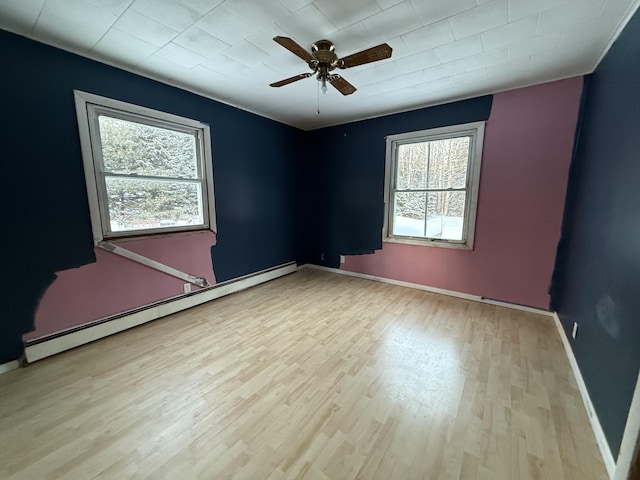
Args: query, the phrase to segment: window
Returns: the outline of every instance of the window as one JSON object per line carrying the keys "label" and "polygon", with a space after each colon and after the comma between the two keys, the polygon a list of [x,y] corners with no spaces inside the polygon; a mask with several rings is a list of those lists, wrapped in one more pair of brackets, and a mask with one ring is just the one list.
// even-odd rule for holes
{"label": "window", "polygon": [[484,125],[484,121],[467,124],[395,135],[387,137],[385,195],[386,215],[383,235],[385,241],[468,249],[472,249],[474,233]]}
{"label": "window", "polygon": [[75,90],[76,106],[94,240],[96,244],[102,240],[128,236],[207,229],[215,231],[215,219],[210,134],[209,127],[197,121]]}

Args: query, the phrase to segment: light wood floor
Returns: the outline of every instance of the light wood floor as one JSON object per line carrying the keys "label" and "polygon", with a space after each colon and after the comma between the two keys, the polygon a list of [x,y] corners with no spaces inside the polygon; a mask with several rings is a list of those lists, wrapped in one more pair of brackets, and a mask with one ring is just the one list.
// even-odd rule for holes
{"label": "light wood floor", "polygon": [[583,405],[552,318],[314,270],[306,270],[36,363],[0,376],[0,479],[296,479],[572,479],[607,479]]}

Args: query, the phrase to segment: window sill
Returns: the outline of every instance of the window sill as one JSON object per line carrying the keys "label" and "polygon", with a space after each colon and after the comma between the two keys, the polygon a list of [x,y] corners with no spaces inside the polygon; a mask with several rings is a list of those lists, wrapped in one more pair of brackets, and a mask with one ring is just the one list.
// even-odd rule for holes
{"label": "window sill", "polygon": [[452,249],[469,251],[473,251],[473,245],[468,243],[457,243],[439,240],[432,240],[412,238],[388,237],[383,237],[383,243],[396,243],[420,246]]}
{"label": "window sill", "polygon": [[199,228],[197,229],[185,230],[161,231],[150,233],[141,234],[139,233],[133,233],[129,235],[112,236],[104,237],[96,243],[104,242],[119,243],[123,243],[131,241],[149,240],[153,239],[178,236],[192,234],[216,234],[216,232],[208,228]]}

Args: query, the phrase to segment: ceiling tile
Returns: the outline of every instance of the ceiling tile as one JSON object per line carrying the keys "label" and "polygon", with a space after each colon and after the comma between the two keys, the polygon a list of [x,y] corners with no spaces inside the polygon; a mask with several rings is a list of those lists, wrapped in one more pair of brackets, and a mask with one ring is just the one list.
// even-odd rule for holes
{"label": "ceiling tile", "polygon": [[156,51],[159,47],[116,29],[110,29],[94,47],[90,53],[101,55],[111,60],[119,60],[131,65],[135,65],[147,58]]}
{"label": "ceiling tile", "polygon": [[382,10],[376,3],[370,0],[353,0],[336,2],[335,0],[315,0],[314,5],[338,28],[344,28],[352,24],[362,20]]}
{"label": "ceiling tile", "polygon": [[[448,83],[448,80],[443,78],[439,79],[433,79],[429,74],[428,69],[424,69],[418,71],[399,76],[396,80],[395,85],[395,89],[400,89],[413,86],[430,84],[434,85],[436,81],[440,83],[443,81]],[[394,85],[387,81],[387,91],[394,91]]]}
{"label": "ceiling tile", "polygon": [[365,85],[361,85],[357,93],[360,95],[357,97],[358,102],[368,98],[374,98],[376,102],[379,96],[379,95],[405,88],[407,86],[411,86],[419,84],[424,84],[425,78],[422,72],[413,72],[415,73],[404,75],[392,81],[385,79]]}
{"label": "ceiling tile", "polygon": [[523,40],[534,35],[537,25],[538,18],[536,14],[517,21],[486,31],[481,34],[483,45],[485,50],[490,50]]}
{"label": "ceiling tile", "polygon": [[[559,47],[570,51],[573,47],[580,48],[581,45],[591,53],[596,52],[599,59],[613,40],[614,35],[611,33],[617,30],[620,24],[620,17],[607,15],[602,15],[596,19],[589,21],[564,29],[562,38]],[[595,68],[595,61],[593,63]]]}
{"label": "ceiling tile", "polygon": [[[616,25],[607,25],[605,18],[599,18],[589,21],[580,23],[574,26],[566,28],[562,31],[562,35],[557,49],[574,54],[579,54],[583,53],[584,49],[594,41],[601,44],[607,41],[610,37],[611,31]],[[606,38],[601,38],[602,34]]]}
{"label": "ceiling tile", "polygon": [[514,60],[522,57],[526,57],[538,53],[553,51],[558,46],[563,32],[558,31],[550,34],[532,38],[512,44],[508,46],[509,52],[509,60]]}
{"label": "ceiling tile", "polygon": [[299,60],[297,61],[293,60],[285,62],[278,58],[269,58],[263,63],[273,71],[278,73],[272,78],[270,83],[302,73],[311,73],[310,68]]}
{"label": "ceiling tile", "polygon": [[455,41],[449,20],[444,20],[425,26],[401,36],[412,53],[417,53],[430,49]]}
{"label": "ceiling tile", "polygon": [[274,24],[279,20],[290,15],[289,10],[277,2],[271,2],[251,0],[228,0],[224,2],[224,8],[236,15],[236,16],[254,27],[258,30],[263,29],[265,25]]}
{"label": "ceiling tile", "polygon": [[256,29],[223,7],[219,7],[199,20],[196,25],[207,32],[226,43],[232,45],[241,41],[245,38],[255,33]]}
{"label": "ceiling tile", "polygon": [[202,62],[203,66],[209,69],[229,76],[238,74],[247,69],[245,65],[221,54],[217,54]]}
{"label": "ceiling tile", "polygon": [[156,55],[152,55],[139,63],[136,68],[146,74],[153,75],[154,77],[163,81],[173,82],[177,79],[184,75],[184,73],[187,69],[175,63]]}
{"label": "ceiling tile", "polygon": [[531,76],[530,69],[530,56],[522,57],[518,59],[509,61],[498,65],[490,66],[486,67],[487,73],[489,78],[493,78],[500,82],[504,81],[503,85],[507,82],[511,82],[515,78],[524,79]]}
{"label": "ceiling tile", "polygon": [[579,0],[546,11],[540,14],[536,34],[540,35],[556,31],[589,20],[597,18],[600,14],[603,5],[606,0]]}
{"label": "ceiling tile", "polygon": [[507,46],[487,52],[485,52],[469,57],[463,59],[465,67],[469,72],[476,69],[503,63],[508,61],[508,50]]}
{"label": "ceiling tile", "polygon": [[410,0],[423,25],[428,25],[435,22],[452,16],[469,9],[476,7],[476,0],[452,0],[432,2],[433,1],[415,0]]}
{"label": "ceiling tile", "polygon": [[91,49],[114,23],[117,17],[83,1],[65,0],[48,0],[41,12],[34,30],[37,34],[54,38],[59,35],[60,43],[71,45],[85,52]]}
{"label": "ceiling tile", "polygon": [[449,44],[440,46],[435,48],[435,52],[442,63],[448,62],[479,53],[483,51],[480,35],[475,35]]}
{"label": "ceiling tile", "polygon": [[176,37],[172,42],[207,58],[228,48],[228,44],[208,33],[196,26],[192,26]]}
{"label": "ceiling tile", "polygon": [[392,47],[392,59],[396,60],[412,55],[410,50],[401,36],[398,37],[387,39],[386,42],[388,44]]}
{"label": "ceiling tile", "polygon": [[487,73],[485,68],[479,69],[453,76],[448,78],[452,85],[457,85],[470,84],[487,79]]}
{"label": "ceiling tile", "polygon": [[280,4],[286,7],[290,12],[294,13],[305,7],[313,2],[313,0],[278,0]]}
{"label": "ceiling tile", "polygon": [[336,45],[336,52],[339,57],[343,57],[352,53],[371,47],[385,39],[371,33],[361,21],[343,29],[338,30],[331,34],[329,39]]}
{"label": "ceiling tile", "polygon": [[233,81],[232,78],[209,69],[202,65],[198,65],[188,70],[189,79],[197,85],[205,87],[214,88],[216,84],[228,83]]}
{"label": "ceiling tile", "polygon": [[[298,57],[294,55],[273,40],[277,33],[275,30],[267,29],[256,33],[247,38],[248,42],[267,53],[268,55],[264,61],[273,71],[278,72],[281,78],[284,78],[296,74],[310,71],[308,65]],[[281,79],[277,78],[273,81]]]}
{"label": "ceiling tile", "polygon": [[532,15],[536,15],[546,10],[568,3],[575,1],[576,0],[509,0],[509,20],[512,21],[518,20]]}
{"label": "ceiling tile", "polygon": [[11,27],[15,30],[28,31],[33,27],[39,15],[45,0],[35,0],[31,1],[19,0],[6,0],[0,3],[0,25]]}
{"label": "ceiling tile", "polygon": [[362,21],[368,30],[375,33],[382,32],[387,36],[398,36],[416,29],[421,25],[415,12],[409,2],[403,2],[384,11],[373,15]]}
{"label": "ceiling tile", "polygon": [[410,3],[409,0],[376,0],[376,2],[380,7],[382,9],[386,9],[403,2]]}
{"label": "ceiling tile", "polygon": [[[569,60],[564,56],[560,55],[538,54],[531,55],[531,69],[535,71],[545,70],[551,77],[557,79],[578,75],[591,67],[591,61],[588,55],[572,55]],[[569,70],[570,74],[567,73]]]}
{"label": "ceiling tile", "polygon": [[358,67],[339,72],[343,77],[354,84],[358,88],[374,83],[390,79],[398,75],[398,67],[392,62],[373,63],[373,67],[366,70],[358,70]]}
{"label": "ceiling tile", "polygon": [[135,0],[131,7],[133,9],[176,31],[181,32],[187,28],[194,22],[198,20],[202,15],[197,11],[192,8],[182,4],[175,0],[162,0],[162,3],[155,0]]}
{"label": "ceiling tile", "polygon": [[256,80],[258,83],[260,88],[264,88],[266,92],[271,92],[273,87],[266,88],[271,82],[272,84],[275,78],[280,78],[280,72],[272,68],[265,63],[256,62],[252,66],[245,69],[242,73],[245,77],[249,77],[251,81]]}
{"label": "ceiling tile", "polygon": [[102,36],[107,29],[113,25],[117,18],[116,16],[83,1],[75,0],[47,0],[40,14],[40,20],[44,17],[63,22],[68,25],[72,25],[95,30]]}
{"label": "ceiling tile", "polygon": [[109,13],[119,16],[132,4],[134,0],[86,0],[86,2],[91,4]]}
{"label": "ceiling tile", "polygon": [[[0,25],[9,30],[81,54],[163,81],[298,127],[314,128],[518,87],[592,71],[633,11],[640,5],[639,0],[391,0],[123,0],[0,0]],[[392,58],[340,71],[358,90],[346,98],[333,89],[320,98],[321,115],[317,115],[318,83],[313,77],[278,89],[267,84],[310,70],[305,62],[273,41],[275,35],[289,36],[306,48],[321,37],[332,40],[340,57],[386,42],[393,48]]]}
{"label": "ceiling tile", "polygon": [[640,3],[636,0],[608,0],[602,15],[607,16],[616,17],[615,24],[619,25],[623,23],[622,20],[624,19],[628,20],[634,12],[640,8]]}
{"label": "ceiling tile", "polygon": [[179,3],[197,12],[201,15],[208,13],[224,1],[225,0],[175,0]]}
{"label": "ceiling tile", "polygon": [[115,24],[114,27],[123,32],[157,46],[161,47],[168,43],[179,34],[178,32],[132,9],[128,9],[118,20]]}
{"label": "ceiling tile", "polygon": [[431,82],[442,79],[461,74],[467,71],[464,64],[464,60],[459,60],[435,66],[424,70],[425,76]]}
{"label": "ceiling tile", "polygon": [[242,41],[221,53],[226,56],[246,66],[251,66],[262,63],[270,58],[268,54],[259,48],[247,41]]}
{"label": "ceiling tile", "polygon": [[415,55],[403,58],[395,61],[398,68],[401,73],[408,73],[424,69],[432,66],[439,65],[441,62],[433,49],[430,49]]}
{"label": "ceiling tile", "polygon": [[508,20],[508,0],[493,0],[489,2],[451,17],[450,21],[453,32],[456,39],[464,38],[474,34],[486,31],[507,24]]}
{"label": "ceiling tile", "polygon": [[277,21],[277,26],[284,30],[280,35],[285,34],[291,37],[305,48],[310,48],[311,44],[316,41],[323,38],[330,38],[332,34],[336,29],[334,25],[311,3],[294,14]]}
{"label": "ceiling tile", "polygon": [[206,58],[193,52],[193,51],[187,49],[173,43],[169,43],[157,51],[154,56],[167,60],[186,68],[192,68],[206,60]]}

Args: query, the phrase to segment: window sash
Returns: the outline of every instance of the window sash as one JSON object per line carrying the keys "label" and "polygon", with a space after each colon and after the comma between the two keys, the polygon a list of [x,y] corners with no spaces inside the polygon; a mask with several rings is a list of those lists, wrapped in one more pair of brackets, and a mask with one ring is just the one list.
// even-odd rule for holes
{"label": "window sash", "polygon": [[[439,244],[443,246],[450,245],[467,245],[472,248],[475,229],[475,220],[479,174],[484,126],[484,121],[471,124],[434,129],[434,134],[428,131],[418,132],[412,132],[387,137],[387,163],[385,185],[386,210],[383,237],[391,241],[401,241],[405,240],[409,243],[414,243],[430,245]],[[454,188],[397,188],[399,181],[399,150],[400,146],[458,138],[469,137],[469,146],[464,187]],[[463,213],[463,222],[462,239],[445,239],[438,237],[401,235],[394,233],[396,211],[397,193],[429,194],[440,192],[462,192],[466,195]],[[428,197],[425,206],[425,226],[427,221]],[[429,186],[428,162],[425,182]]]}
{"label": "window sash", "polygon": [[[101,221],[103,233],[107,237],[130,236],[181,230],[195,230],[208,228],[208,216],[207,203],[200,198],[198,207],[202,210],[203,223],[191,225],[168,226],[155,228],[145,228],[130,230],[114,231],[111,226],[111,207],[106,185],[107,177],[113,178],[117,177],[140,180],[153,180],[171,183],[195,183],[200,185],[201,197],[204,195],[203,163],[200,131],[196,129],[169,122],[120,111],[108,109],[94,104],[89,104],[87,108],[91,123],[91,131],[94,161],[97,167],[96,176],[100,205]],[[100,116],[119,119],[132,123],[140,124],[193,135],[196,141],[196,162],[197,178],[193,179],[178,177],[112,173],[107,170],[104,163],[103,150],[99,120]]]}
{"label": "window sash", "polygon": [[[110,238],[202,230],[216,230],[210,139],[209,126],[198,121],[79,91],[74,91],[89,202],[94,241],[95,245],[105,238]],[[170,175],[144,175],[113,172],[105,168],[101,141],[99,120],[101,116],[192,135],[195,141],[195,177],[178,177]],[[172,184],[190,184],[198,186],[198,212],[201,212],[202,223],[117,231],[113,231],[110,224],[109,201],[106,184],[106,178],[118,178],[143,181],[166,182]]]}
{"label": "window sash", "polygon": [[435,189],[394,189],[393,191],[396,193],[416,193],[447,192],[452,192],[461,191],[463,192],[468,190],[468,186],[463,188],[457,188]]}

